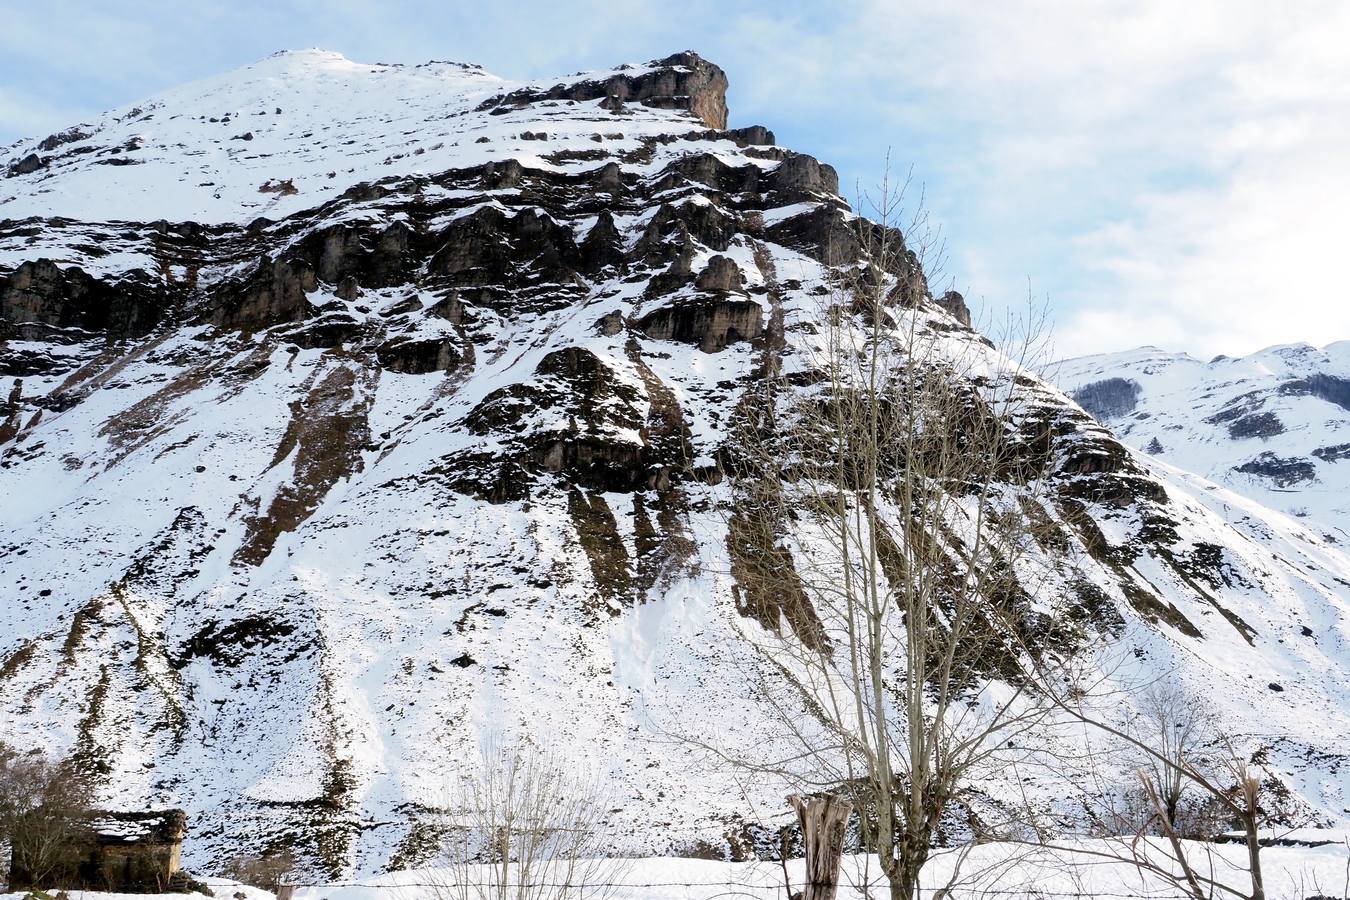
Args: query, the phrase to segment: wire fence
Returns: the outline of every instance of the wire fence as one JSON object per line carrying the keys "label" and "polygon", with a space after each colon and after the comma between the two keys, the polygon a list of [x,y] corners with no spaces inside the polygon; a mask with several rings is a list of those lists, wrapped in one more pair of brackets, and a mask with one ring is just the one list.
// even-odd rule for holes
{"label": "wire fence", "polygon": [[[560,896],[583,897],[601,893],[607,896],[623,896],[622,891],[683,889],[688,894],[710,898],[736,895],[762,899],[788,900],[802,889],[798,884],[789,889],[786,885],[727,880],[677,881],[636,881],[561,882],[557,881],[482,882],[449,879],[440,882],[426,881],[381,884],[369,881],[296,882],[286,885],[297,890],[315,891],[354,888],[407,900],[407,890],[427,889],[442,897],[471,896],[489,898],[499,891],[558,891]],[[1193,895],[1176,892],[1153,892],[1141,889],[1126,892],[1106,890],[1056,890],[1030,886],[1012,888],[947,886],[919,887],[919,895],[954,900],[977,900],[982,897],[1006,897],[1030,900],[1084,900],[1089,897],[1110,900],[1194,900]],[[850,892],[862,897],[880,900],[889,896],[888,886],[883,882],[874,881],[864,885],[851,883],[848,878],[840,878],[840,896]]]}

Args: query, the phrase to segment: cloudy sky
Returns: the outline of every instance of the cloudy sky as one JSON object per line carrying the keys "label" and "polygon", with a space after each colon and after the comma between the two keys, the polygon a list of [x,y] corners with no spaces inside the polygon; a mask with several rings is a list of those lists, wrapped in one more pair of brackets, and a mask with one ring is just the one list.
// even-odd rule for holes
{"label": "cloudy sky", "polygon": [[988,317],[1025,306],[1028,295],[1051,309],[1058,350],[1067,355],[1153,344],[1199,356],[1247,353],[1275,343],[1350,340],[1350,82],[1350,3],[1343,0],[1155,0],[843,2],[825,4],[684,0],[680,3],[542,2],[215,0],[49,0],[10,7],[0,34],[0,144],[51,131],[182,82],[250,63],[278,49],[320,46],[366,62],[470,61],[504,77],[540,77],[696,49],[729,72],[732,125],[766,124],[783,144],[836,164],[848,193],[877,182],[888,158],[924,183],[928,207],[947,235],[950,280]]}

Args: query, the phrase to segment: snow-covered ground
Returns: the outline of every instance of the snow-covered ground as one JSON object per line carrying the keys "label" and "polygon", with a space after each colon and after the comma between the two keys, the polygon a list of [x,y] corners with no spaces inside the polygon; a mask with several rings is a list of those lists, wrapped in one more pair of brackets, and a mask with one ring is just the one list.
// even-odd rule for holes
{"label": "snow-covered ground", "polygon": [[[1190,897],[1178,883],[1127,861],[1132,851],[1127,840],[1079,840],[1051,849],[999,843],[937,851],[923,871],[920,894],[927,899],[942,891],[952,900],[974,900],[987,897],[1053,900],[1122,900],[1186,900]],[[736,862],[667,857],[611,860],[601,865],[587,895],[623,900],[716,900],[733,897],[786,900],[803,886],[804,860]],[[1272,900],[1302,900],[1350,896],[1350,853],[1343,832],[1303,831],[1299,836],[1316,846],[1270,846],[1261,851],[1266,896]],[[464,882],[489,883],[483,870],[426,868],[337,883],[297,886],[296,900],[453,900],[477,895],[461,893]],[[1185,843],[1190,862],[1198,873],[1246,894],[1250,886],[1244,845]],[[843,900],[888,897],[888,887],[874,856],[845,856],[838,895]],[[228,900],[241,891],[248,900],[272,900],[269,893],[220,879],[207,879],[218,900]],[[72,900],[143,900],[145,895],[71,891]],[[1160,845],[1143,850],[1147,859],[1177,873]],[[559,877],[545,868],[534,881],[543,882]],[[22,900],[24,893],[0,894],[0,900]],[[1216,889],[1218,899],[1231,895]],[[538,896],[550,897],[546,888]]]}
{"label": "snow-covered ground", "polygon": [[246,67],[174,88],[41,139],[37,136],[0,149],[0,162],[17,162],[33,154],[44,161],[43,169],[0,180],[0,220],[39,216],[91,221],[161,219],[205,223],[248,222],[264,215],[273,220],[335,200],[352,185],[513,159],[529,168],[556,171],[595,167],[584,151],[632,152],[642,147],[641,138],[706,127],[696,120],[632,102],[619,119],[600,109],[601,101],[548,101],[520,110],[507,107],[483,108],[485,102],[513,91],[546,89],[561,82],[605,81],[618,73],[633,79],[652,68],[635,64],[538,82],[509,82],[472,65],[445,61],[411,65],[358,63],[330,50],[283,51]]}

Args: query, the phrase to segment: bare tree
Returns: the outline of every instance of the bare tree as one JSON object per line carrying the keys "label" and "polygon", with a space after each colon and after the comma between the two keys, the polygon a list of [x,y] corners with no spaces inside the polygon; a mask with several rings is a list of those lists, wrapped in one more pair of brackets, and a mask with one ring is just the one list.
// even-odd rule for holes
{"label": "bare tree", "polygon": [[293,888],[291,881],[297,869],[297,860],[291,851],[284,849],[259,856],[239,856],[228,859],[222,869],[222,875],[246,885],[259,888],[281,896],[287,888]]}
{"label": "bare tree", "polygon": [[[1130,830],[1106,838],[1092,849],[1046,841],[1042,843],[1074,854],[1127,863],[1174,886],[1196,900],[1266,900],[1259,831],[1273,813],[1260,776],[1250,761],[1172,681],[1160,680],[1143,691],[1137,716],[1116,722],[1100,711],[1105,705],[1102,692],[1081,688],[1066,695],[1057,685],[1042,681],[1045,698],[1070,720],[1087,726],[1106,740],[1117,757],[1121,751],[1134,758],[1140,804]],[[1205,834],[1199,825],[1208,819],[1195,813],[1188,823],[1184,799],[1194,795],[1197,810],[1211,810],[1240,832],[1246,864],[1233,865],[1216,852],[1212,833]]]}
{"label": "bare tree", "polygon": [[1199,705],[1185,695],[1172,681],[1160,681],[1150,686],[1142,696],[1138,736],[1154,746],[1157,755],[1146,756],[1142,781],[1157,815],[1169,828],[1183,834],[1188,831],[1180,820],[1184,798],[1191,786],[1185,772],[1200,762],[1204,750],[1203,743],[1211,724]]}
{"label": "bare tree", "polygon": [[480,767],[451,790],[442,845],[443,869],[434,890],[439,900],[559,900],[608,897],[626,870],[624,861],[610,857],[602,826],[608,806],[602,785],[563,759],[522,744],[511,746],[494,746],[484,753]]}
{"label": "bare tree", "polygon": [[0,742],[0,846],[8,845],[14,864],[9,876],[12,885],[39,886],[59,885],[72,875],[79,858],[79,847],[89,815],[90,788],[86,779],[70,764],[56,761],[40,753],[22,753]]}
{"label": "bare tree", "polygon": [[893,899],[917,897],[923,865],[945,820],[957,813],[969,788],[1044,712],[1016,678],[1020,649],[1053,640],[1047,617],[1036,614],[1023,563],[1034,543],[1028,505],[1035,503],[1049,464],[1048,437],[1040,427],[1040,382],[1028,374],[1039,336],[1034,328],[1000,352],[974,334],[951,335],[962,329],[933,303],[920,256],[936,244],[921,217],[909,224],[910,245],[896,226],[903,216],[904,192],[885,185],[875,205],[873,221],[857,218],[858,263],[830,270],[832,289],[816,314],[788,324],[808,347],[810,370],[763,378],[744,406],[745,426],[732,442],[728,467],[734,484],[727,542],[739,605],[765,627],[768,637],[749,635],[791,689],[766,692],[793,750],[786,759],[750,762],[786,775],[806,791],[840,791],[855,804],[864,842],[877,853]]}

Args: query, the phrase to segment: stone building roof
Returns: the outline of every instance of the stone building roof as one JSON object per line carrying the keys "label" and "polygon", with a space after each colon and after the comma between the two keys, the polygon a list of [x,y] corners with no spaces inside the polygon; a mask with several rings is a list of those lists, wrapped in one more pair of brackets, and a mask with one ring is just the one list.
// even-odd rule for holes
{"label": "stone building roof", "polygon": [[182,840],[186,830],[186,815],[181,809],[132,812],[100,811],[90,822],[90,830],[96,835],[99,842],[104,844],[123,843],[174,843]]}

